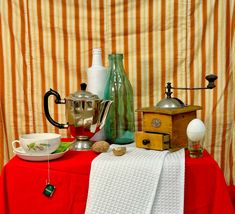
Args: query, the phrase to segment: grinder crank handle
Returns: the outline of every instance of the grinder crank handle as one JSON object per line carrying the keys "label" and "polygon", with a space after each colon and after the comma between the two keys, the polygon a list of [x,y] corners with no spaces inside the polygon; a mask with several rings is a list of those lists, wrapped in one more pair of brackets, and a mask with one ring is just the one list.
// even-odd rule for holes
{"label": "grinder crank handle", "polygon": [[214,81],[215,83],[215,81],[217,78],[217,76],[213,74],[210,74],[206,76],[206,80],[209,82],[207,86],[208,89],[214,89],[212,88],[216,87]]}
{"label": "grinder crank handle", "polygon": [[52,117],[50,115],[48,105],[48,100],[49,96],[54,95],[56,98],[55,103],[58,104],[64,104],[66,103],[65,99],[61,99],[60,95],[59,94],[59,93],[52,89],[48,90],[44,96],[44,109],[47,120],[53,125],[61,129],[68,128],[68,124],[61,124],[52,119]]}

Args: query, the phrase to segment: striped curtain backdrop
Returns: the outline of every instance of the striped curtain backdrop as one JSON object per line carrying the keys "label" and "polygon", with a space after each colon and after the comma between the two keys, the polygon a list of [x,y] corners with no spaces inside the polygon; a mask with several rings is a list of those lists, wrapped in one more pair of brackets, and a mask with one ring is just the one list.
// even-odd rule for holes
{"label": "striped curtain backdrop", "polygon": [[[12,156],[11,140],[18,139],[21,134],[35,132],[57,132],[67,137],[67,130],[59,130],[46,121],[43,106],[43,96],[50,87],[56,90],[64,97],[79,89],[80,82],[87,82],[87,69],[91,64],[93,47],[101,47],[103,52],[103,63],[108,66],[108,54],[116,52],[124,53],[124,66],[134,90],[135,109],[154,105],[164,97],[166,82],[171,81],[174,87],[206,87],[205,75],[212,73],[218,75],[217,86],[214,90],[188,91],[174,90],[174,96],[179,98],[187,104],[201,105],[203,109],[198,112],[198,118],[202,119],[206,126],[206,134],[204,142],[204,146],[214,157],[222,169],[228,184],[235,184],[235,51],[235,41],[234,37],[235,23],[235,0],[86,0],[0,0],[0,164],[6,163]],[[60,122],[65,122],[65,106],[57,106],[50,99],[50,108],[52,116]],[[141,115],[136,113],[136,129],[141,129]]]}

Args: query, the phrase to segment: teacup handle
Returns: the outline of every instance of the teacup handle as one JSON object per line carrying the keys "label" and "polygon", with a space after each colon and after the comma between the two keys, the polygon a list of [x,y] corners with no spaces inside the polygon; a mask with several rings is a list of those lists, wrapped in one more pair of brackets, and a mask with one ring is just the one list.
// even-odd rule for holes
{"label": "teacup handle", "polygon": [[20,143],[20,141],[19,140],[15,140],[12,142],[12,146],[15,151],[17,149],[16,144],[16,143]]}

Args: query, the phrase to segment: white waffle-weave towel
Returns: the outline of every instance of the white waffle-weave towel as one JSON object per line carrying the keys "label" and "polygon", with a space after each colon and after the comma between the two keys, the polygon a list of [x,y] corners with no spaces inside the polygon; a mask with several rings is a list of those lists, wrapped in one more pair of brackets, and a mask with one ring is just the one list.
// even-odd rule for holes
{"label": "white waffle-weave towel", "polygon": [[168,151],[157,151],[141,149],[133,147],[128,147],[125,155],[117,157],[111,153],[113,152],[103,153],[93,160],[91,168],[88,196],[86,210],[86,214],[151,214],[155,213],[162,214],[183,214],[184,198],[184,178],[185,162],[184,149],[171,153]]}

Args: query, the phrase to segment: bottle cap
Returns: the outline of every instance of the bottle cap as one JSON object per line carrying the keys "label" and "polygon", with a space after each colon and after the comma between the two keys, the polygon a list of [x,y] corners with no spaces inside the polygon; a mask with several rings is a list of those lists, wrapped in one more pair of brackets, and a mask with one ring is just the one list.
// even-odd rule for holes
{"label": "bottle cap", "polygon": [[95,54],[101,54],[102,51],[101,48],[93,48],[93,49],[92,53]]}

